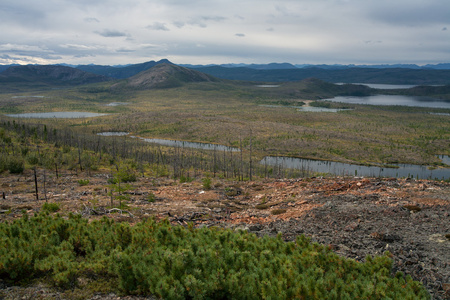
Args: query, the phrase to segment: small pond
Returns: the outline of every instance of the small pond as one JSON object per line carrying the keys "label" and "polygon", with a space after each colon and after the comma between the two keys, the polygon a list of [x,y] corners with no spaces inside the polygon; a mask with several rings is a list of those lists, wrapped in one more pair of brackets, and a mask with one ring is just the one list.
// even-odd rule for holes
{"label": "small pond", "polygon": [[311,112],[335,112],[351,110],[353,109],[345,109],[333,108],[317,107],[309,106],[306,106],[298,108],[298,111]]}
{"label": "small pond", "polygon": [[105,105],[108,106],[116,106],[127,105],[130,103],[120,102],[112,102]]}
{"label": "small pond", "polygon": [[158,144],[165,146],[168,146],[184,148],[192,148],[205,150],[228,151],[236,152],[240,150],[239,149],[222,145],[206,143],[191,142],[174,140],[163,139],[151,138],[139,138],[146,142]]}
{"label": "small pond", "polygon": [[431,170],[424,166],[408,164],[399,164],[397,168],[392,168],[369,166],[365,166],[327,161],[314,160],[297,158],[268,156],[261,160],[259,164],[274,166],[281,166],[285,168],[289,168],[302,170],[321,173],[327,173],[342,176],[346,175],[353,176],[380,177],[412,177],[422,179],[450,179],[450,168],[439,168]]}
{"label": "small pond", "polygon": [[262,85],[256,85],[256,87],[265,88],[276,88],[280,86],[281,85],[275,85],[266,84]]}
{"label": "small pond", "polygon": [[97,133],[97,135],[104,136],[126,136],[130,133],[126,132],[99,132],[101,133]]}
{"label": "small pond", "polygon": [[32,113],[10,114],[5,115],[9,117],[24,118],[85,118],[103,116],[108,114],[101,113],[81,112],[46,112],[44,113]]}

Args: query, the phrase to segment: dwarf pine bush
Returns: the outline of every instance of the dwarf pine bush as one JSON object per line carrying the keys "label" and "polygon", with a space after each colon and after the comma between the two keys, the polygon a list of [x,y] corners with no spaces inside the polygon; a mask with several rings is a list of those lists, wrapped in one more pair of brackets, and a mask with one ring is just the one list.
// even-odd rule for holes
{"label": "dwarf pine bush", "polygon": [[[88,276],[99,278],[112,278],[124,294],[156,295],[165,299],[358,299],[426,299],[430,296],[420,283],[400,273],[390,277],[392,263],[388,252],[383,256],[373,258],[369,256],[364,263],[340,257],[327,248],[300,236],[293,242],[284,242],[280,235],[276,238],[265,237],[259,238],[252,234],[215,228],[194,229],[193,227],[171,226],[167,220],[158,223],[151,219],[146,220],[132,226],[126,223],[117,223],[107,218],[90,222],[78,215],[69,215],[68,219],[60,216],[52,217],[45,213],[30,217],[26,216],[10,223],[0,223],[0,278],[14,282],[22,282],[32,279],[46,278],[59,287],[73,287],[80,283],[77,278]],[[111,283],[111,291],[116,288]]]}

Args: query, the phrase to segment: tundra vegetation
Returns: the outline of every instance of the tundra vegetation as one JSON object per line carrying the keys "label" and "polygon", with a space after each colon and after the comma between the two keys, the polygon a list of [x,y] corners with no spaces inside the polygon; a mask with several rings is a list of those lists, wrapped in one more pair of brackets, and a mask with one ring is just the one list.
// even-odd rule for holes
{"label": "tundra vegetation", "polygon": [[[220,144],[249,151],[251,142],[253,161],[257,161],[266,155],[279,155],[371,165],[387,165],[395,163],[408,163],[438,166],[442,163],[435,155],[450,155],[450,132],[449,109],[384,106],[353,105],[328,102],[319,99],[333,96],[339,93],[333,85],[308,79],[306,82],[288,83],[277,88],[262,89],[248,83],[208,82],[192,83],[169,89],[135,90],[109,90],[104,83],[76,89],[41,92],[42,98],[25,97],[17,98],[10,94],[0,94],[0,113],[13,113],[61,111],[87,111],[111,114],[100,118],[35,120],[31,122],[58,129],[69,128],[76,134],[93,134],[110,131],[128,132],[132,135],[147,138],[160,138]],[[354,108],[334,113],[301,112],[294,107],[308,100],[317,100],[311,105],[338,108]],[[129,105],[105,106],[110,102],[123,102]]]}
{"label": "tundra vegetation", "polygon": [[[193,83],[162,89],[141,90],[122,87],[111,89],[108,82],[68,89],[52,90],[19,94],[0,94],[0,113],[66,111],[87,111],[110,114],[102,117],[79,119],[18,119],[0,116],[0,171],[2,176],[31,170],[44,172],[44,190],[46,174],[57,177],[62,170],[82,175],[76,182],[80,185],[89,185],[89,176],[99,172],[109,174],[108,190],[111,198],[110,209],[127,210],[127,188],[140,176],[176,178],[183,182],[199,178],[205,190],[211,188],[213,177],[240,180],[273,177],[304,177],[314,175],[310,170],[290,170],[256,164],[265,155],[281,155],[366,164],[416,163],[438,167],[442,165],[436,154],[450,155],[450,131],[449,110],[416,108],[351,105],[353,109],[336,113],[314,113],[297,111],[296,106],[315,100],[312,105],[349,108],[345,105],[319,100],[337,94],[335,86],[313,80],[282,85],[275,89],[260,89],[253,83],[225,82],[209,82]],[[42,206],[42,213],[0,224],[0,278],[16,284],[26,284],[36,280],[44,280],[58,287],[89,293],[113,291],[126,294],[151,294],[169,299],[299,299],[384,298],[421,299],[430,297],[422,285],[401,273],[392,274],[389,254],[359,262],[338,257],[327,247],[314,244],[301,235],[295,242],[286,243],[280,238],[257,238],[251,234],[213,228],[173,227],[166,221],[158,223],[150,218],[133,226],[104,219],[90,223],[80,216],[61,212],[58,204],[47,203]],[[132,135],[145,138],[164,138],[227,145],[238,150],[215,151],[155,145],[125,136],[98,136],[102,132],[128,132]],[[128,105],[107,106],[110,102],[122,102]],[[155,196],[150,194],[147,201],[155,201]],[[36,198],[41,193],[36,182]],[[429,112],[444,113],[432,116]]]}

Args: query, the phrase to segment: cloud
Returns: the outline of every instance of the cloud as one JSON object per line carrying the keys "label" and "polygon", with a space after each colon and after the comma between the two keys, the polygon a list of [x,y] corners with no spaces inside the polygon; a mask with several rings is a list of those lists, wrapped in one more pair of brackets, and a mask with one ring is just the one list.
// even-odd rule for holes
{"label": "cloud", "polygon": [[446,23],[448,22],[450,7],[450,1],[434,0],[422,0],[400,1],[395,4],[389,0],[380,0],[366,5],[361,5],[361,2],[359,3],[361,11],[365,11],[368,16],[377,20],[391,24],[416,27],[428,24],[435,24]]}
{"label": "cloud", "polygon": [[96,31],[94,32],[104,37],[123,37],[128,36],[125,32],[121,32],[116,30],[104,29],[103,31],[99,32],[100,31]]}
{"label": "cloud", "polygon": [[206,28],[210,22],[222,22],[226,20],[227,20],[227,18],[222,16],[196,16],[191,18],[186,21],[180,21],[178,20],[173,22],[173,23],[176,27],[181,28],[185,26],[186,24],[188,25],[197,26],[202,28]]}
{"label": "cloud", "polygon": [[59,46],[62,48],[77,50],[83,50],[90,51],[99,49],[99,47],[97,46],[92,46],[77,44],[63,44]]}
{"label": "cloud", "polygon": [[256,63],[283,61],[294,63],[429,63],[450,61],[450,41],[442,36],[449,31],[448,12],[450,8],[450,0],[384,0],[368,1],[346,0],[246,0],[211,1],[203,0],[128,0],[79,0],[75,1],[63,0],[1,0],[0,5],[0,54],[3,58],[0,63],[7,61],[43,61],[46,56],[51,64],[61,56],[61,62],[74,64],[81,63],[118,64],[137,63],[151,59],[176,58],[179,63],[201,62],[226,63],[230,61]]}
{"label": "cloud", "polygon": [[117,50],[116,51],[116,52],[123,53],[131,53],[136,51],[132,49],[119,49]]}
{"label": "cloud", "polygon": [[181,28],[185,26],[185,22],[179,21],[174,21],[173,24],[175,26],[178,28]]}
{"label": "cloud", "polygon": [[154,22],[152,25],[148,25],[146,28],[153,30],[169,31],[169,29],[165,24],[165,23],[158,22]]}
{"label": "cloud", "polygon": [[87,17],[83,19],[85,20],[84,21],[91,23],[94,22],[99,23],[99,20],[96,18],[91,17]]}

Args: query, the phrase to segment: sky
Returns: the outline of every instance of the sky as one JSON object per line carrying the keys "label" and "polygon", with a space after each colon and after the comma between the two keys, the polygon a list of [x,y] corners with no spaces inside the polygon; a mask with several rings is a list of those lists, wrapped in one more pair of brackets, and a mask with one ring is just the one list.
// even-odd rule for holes
{"label": "sky", "polygon": [[450,0],[183,0],[0,0],[0,64],[92,64],[109,65],[132,64],[167,58],[175,64],[204,64],[288,62],[294,64],[427,64],[450,63]]}

